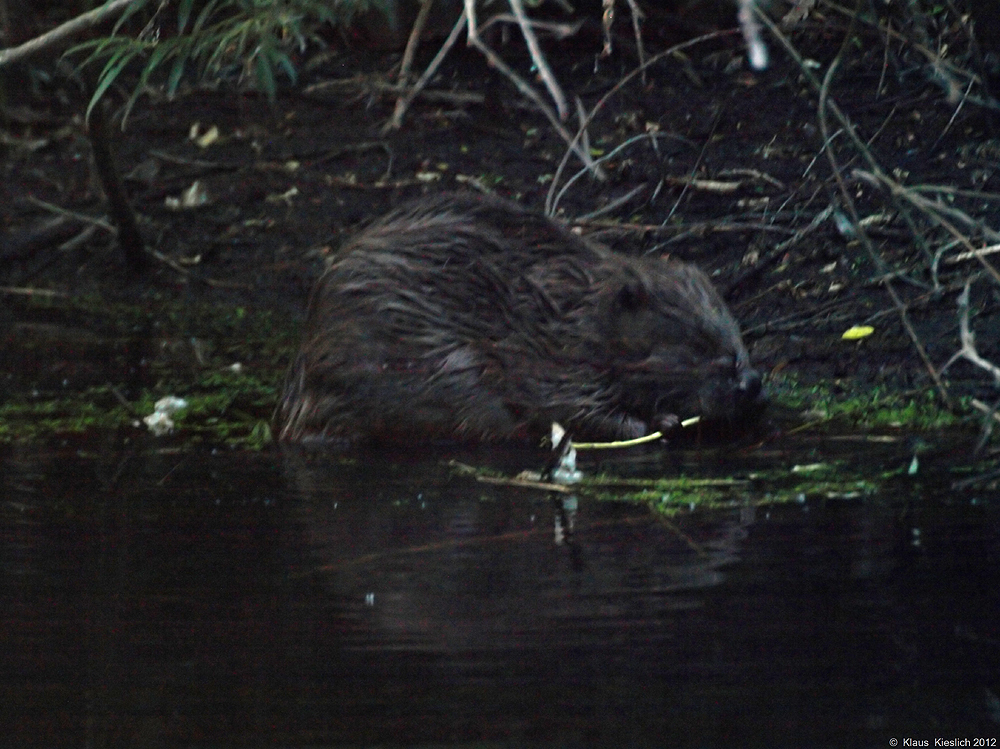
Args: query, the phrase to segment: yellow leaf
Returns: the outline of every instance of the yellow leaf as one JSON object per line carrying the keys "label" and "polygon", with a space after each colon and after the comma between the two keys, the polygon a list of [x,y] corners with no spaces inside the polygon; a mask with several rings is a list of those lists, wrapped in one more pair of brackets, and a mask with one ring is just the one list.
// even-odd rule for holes
{"label": "yellow leaf", "polygon": [[874,328],[870,326],[853,326],[846,330],[842,335],[842,340],[856,340],[864,338],[871,335],[874,331]]}
{"label": "yellow leaf", "polygon": [[202,134],[194,138],[194,142],[201,148],[203,149],[207,148],[219,140],[220,134],[219,128],[214,125]]}

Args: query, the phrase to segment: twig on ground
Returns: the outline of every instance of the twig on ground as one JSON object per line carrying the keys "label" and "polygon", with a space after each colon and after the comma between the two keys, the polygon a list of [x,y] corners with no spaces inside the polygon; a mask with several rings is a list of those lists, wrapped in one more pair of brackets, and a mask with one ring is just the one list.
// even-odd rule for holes
{"label": "twig on ground", "polygon": [[112,234],[116,232],[115,227],[107,221],[61,207],[31,196],[26,196],[27,202],[54,214],[71,218],[83,223],[93,225],[106,231]]}
{"label": "twig on ground", "polygon": [[968,98],[975,81],[971,78],[962,97],[955,108],[948,122],[938,137],[928,150],[931,151],[935,150],[943,138],[947,135]]}
{"label": "twig on ground", "polygon": [[646,184],[640,184],[625,194],[613,200],[604,206],[596,210],[579,217],[578,221],[587,221],[611,213],[621,206],[626,204],[638,194],[646,189]]}
{"label": "twig on ground", "polygon": [[946,258],[943,262],[946,264],[955,264],[972,259],[978,259],[983,256],[995,254],[1000,252],[1000,244],[994,244],[980,249],[964,252],[951,257]]}
{"label": "twig on ground", "polygon": [[709,144],[711,143],[718,125],[721,119],[722,109],[720,108],[716,112],[710,129],[708,135],[705,139],[699,152],[698,156],[689,173],[689,177],[685,181],[681,191],[662,223],[665,225],[669,223],[678,208],[686,195],[703,160]]}
{"label": "twig on ground", "polygon": [[[600,165],[616,157],[621,151],[637,142],[643,142],[658,138],[681,138],[669,133],[639,134],[618,145],[614,149],[593,162],[595,167],[599,169]],[[579,179],[590,171],[586,169],[582,169],[569,178],[554,199],[551,209],[546,208],[547,215],[552,215],[557,208],[564,193]],[[582,146],[589,152],[589,146],[586,131],[582,130],[579,135]],[[581,121],[585,116],[581,111]]]}
{"label": "twig on ground", "polygon": [[32,297],[55,298],[68,298],[70,294],[63,292],[47,289],[41,289],[25,287],[18,287],[0,286],[0,294]]}

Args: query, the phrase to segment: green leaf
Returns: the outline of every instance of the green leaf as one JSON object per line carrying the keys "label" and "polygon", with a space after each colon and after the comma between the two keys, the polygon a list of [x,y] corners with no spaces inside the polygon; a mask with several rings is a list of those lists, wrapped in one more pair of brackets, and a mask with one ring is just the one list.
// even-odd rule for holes
{"label": "green leaf", "polygon": [[146,85],[150,76],[174,50],[174,45],[166,44],[160,44],[155,47],[141,74],[138,89]]}
{"label": "green leaf", "polygon": [[[210,0],[205,6],[199,14],[197,19],[191,31],[191,36],[196,36],[206,24],[208,24],[216,8],[219,4],[219,0]],[[229,4],[228,0],[224,0]]]}
{"label": "green leaf", "polygon": [[259,87],[265,94],[269,101],[273,102],[276,97],[276,86],[272,62],[269,58],[269,53],[263,52],[256,57],[256,77]]}
{"label": "green leaf", "polygon": [[135,0],[128,5],[118,18],[112,28],[112,36],[117,35],[122,26],[136,13],[147,5],[150,0]]}
{"label": "green leaf", "polygon": [[284,70],[290,81],[294,85],[297,80],[297,73],[294,64],[288,54],[282,51],[273,51],[273,62]]}
{"label": "green leaf", "polygon": [[178,34],[180,35],[184,34],[189,19],[193,4],[193,0],[181,0],[178,10]]}
{"label": "green leaf", "polygon": [[[204,64],[204,69],[217,73],[225,66],[228,59],[233,58],[239,59],[243,57],[246,47],[246,41],[250,34],[252,22],[248,20],[244,20],[237,24],[229,25],[224,29],[225,33],[217,37],[214,41],[214,49]],[[245,61],[249,65],[249,60]]]}
{"label": "green leaf", "polygon": [[115,53],[100,74],[98,82],[87,108],[85,115],[85,120],[89,120],[90,113],[105,92],[114,82],[121,72],[140,51],[126,48]]}
{"label": "green leaf", "polygon": [[167,92],[168,96],[173,96],[178,88],[180,80],[183,75],[187,58],[187,55],[182,54],[178,54],[177,58],[174,63],[168,76],[167,85]]}

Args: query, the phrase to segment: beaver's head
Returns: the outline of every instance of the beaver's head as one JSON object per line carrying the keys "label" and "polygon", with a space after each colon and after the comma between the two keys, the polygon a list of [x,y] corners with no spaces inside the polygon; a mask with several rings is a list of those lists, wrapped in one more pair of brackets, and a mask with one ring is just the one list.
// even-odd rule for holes
{"label": "beaver's head", "polygon": [[756,415],[766,402],[760,376],[752,367],[736,321],[706,275],[692,265],[652,257],[627,261],[620,274],[614,275],[602,306],[609,364],[619,378],[622,408],[654,428],[661,428],[694,416],[715,420],[739,420]]}

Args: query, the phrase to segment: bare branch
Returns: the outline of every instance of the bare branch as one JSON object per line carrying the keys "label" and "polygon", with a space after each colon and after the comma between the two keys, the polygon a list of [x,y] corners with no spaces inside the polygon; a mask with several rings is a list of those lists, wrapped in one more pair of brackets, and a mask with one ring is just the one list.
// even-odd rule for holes
{"label": "bare branch", "polygon": [[[536,66],[540,76],[555,104],[560,120],[565,120],[568,114],[568,108],[565,96],[557,80],[549,67],[525,12],[522,0],[508,0],[529,50],[532,60]],[[470,37],[474,27],[470,26]]]}
{"label": "bare branch", "polygon": [[31,55],[55,45],[107,20],[120,13],[131,4],[145,2],[145,0],[112,0],[112,1],[68,21],[38,37],[32,39],[17,47],[0,50],[0,68],[8,64],[25,58]]}
{"label": "bare branch", "polygon": [[942,369],[941,373],[959,358],[963,358],[990,374],[994,378],[994,383],[1000,385],[1000,368],[982,357],[978,352],[975,342],[975,337],[969,324],[970,310],[970,290],[972,278],[966,284],[957,301],[960,321],[960,333],[961,349],[953,355]]}
{"label": "bare branch", "polygon": [[[390,131],[399,129],[402,125],[403,118],[413,100],[426,86],[437,70],[465,27],[468,19],[467,13],[464,9],[444,43],[419,79],[409,91],[400,96],[396,103],[393,115],[382,129],[382,136]],[[401,68],[399,82],[404,83],[404,75],[408,76],[409,71]],[[430,8],[430,2],[426,2],[422,7]],[[415,38],[411,34],[411,41]]]}

